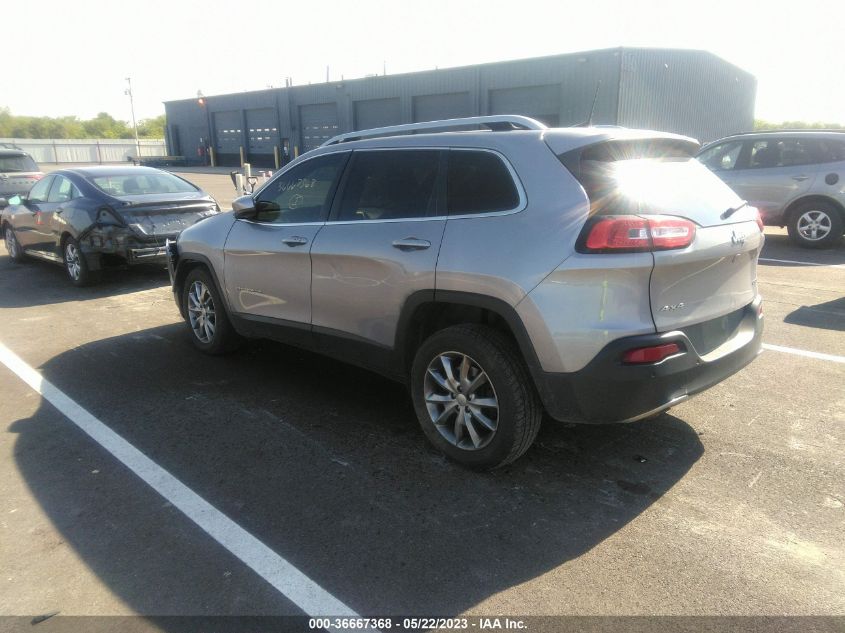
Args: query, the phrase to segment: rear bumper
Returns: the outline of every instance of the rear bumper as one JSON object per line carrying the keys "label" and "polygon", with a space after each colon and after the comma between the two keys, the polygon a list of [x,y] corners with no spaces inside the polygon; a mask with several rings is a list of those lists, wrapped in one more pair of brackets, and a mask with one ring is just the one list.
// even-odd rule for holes
{"label": "rear bumper", "polygon": [[[611,342],[584,369],[571,373],[542,373],[534,378],[547,412],[556,420],[599,423],[636,421],[656,414],[720,382],[746,366],[760,353],[762,344],[763,318],[759,314],[760,297],[744,308],[742,319],[730,338],[709,354],[699,355],[690,339],[682,331],[627,337]],[[621,355],[629,349],[657,345],[676,341],[683,351],[656,364],[642,365],[623,365]]]}

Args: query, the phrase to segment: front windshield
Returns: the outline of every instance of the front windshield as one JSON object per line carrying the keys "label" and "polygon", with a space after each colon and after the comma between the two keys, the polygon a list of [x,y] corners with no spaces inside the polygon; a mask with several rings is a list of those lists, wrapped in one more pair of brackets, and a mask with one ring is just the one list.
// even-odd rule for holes
{"label": "front windshield", "polygon": [[13,155],[11,156],[0,156],[0,172],[37,172],[38,168],[33,159],[27,155]]}
{"label": "front windshield", "polygon": [[139,174],[125,173],[91,177],[90,181],[101,190],[110,195],[117,196],[134,196],[154,194],[183,193],[192,193],[197,191],[196,187],[177,177],[165,172],[158,173],[147,173]]}

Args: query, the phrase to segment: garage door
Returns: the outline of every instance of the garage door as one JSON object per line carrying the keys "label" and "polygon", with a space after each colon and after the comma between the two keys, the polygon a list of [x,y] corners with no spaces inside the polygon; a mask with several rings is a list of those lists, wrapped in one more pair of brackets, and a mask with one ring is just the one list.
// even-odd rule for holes
{"label": "garage door", "polygon": [[354,105],[355,125],[355,130],[364,130],[373,128],[401,124],[400,98],[387,98],[385,99],[377,99],[356,101]]}
{"label": "garage door", "polygon": [[222,111],[213,113],[215,140],[215,146],[218,164],[230,166],[240,164],[240,151],[242,136],[241,111]]}
{"label": "garage door", "polygon": [[554,127],[559,124],[560,101],[560,85],[545,85],[537,86],[490,90],[489,95],[489,106],[490,114],[517,114],[531,117],[539,120],[547,125]]}
{"label": "garage door", "polygon": [[275,109],[271,108],[255,109],[246,111],[247,126],[248,160],[252,165],[274,167],[274,147],[278,146],[279,142],[278,124]]}
{"label": "garage door", "polygon": [[308,105],[300,106],[300,119],[302,127],[302,153],[320,146],[324,142],[339,133],[338,126],[337,108],[336,103]]}
{"label": "garage door", "polygon": [[468,92],[417,96],[413,98],[413,113],[415,122],[421,122],[470,116],[470,98]]}

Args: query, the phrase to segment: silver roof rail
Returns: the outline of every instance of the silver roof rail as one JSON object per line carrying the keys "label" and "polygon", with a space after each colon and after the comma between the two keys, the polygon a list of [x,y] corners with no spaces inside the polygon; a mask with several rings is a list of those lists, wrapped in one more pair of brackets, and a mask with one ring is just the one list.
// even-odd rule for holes
{"label": "silver roof rail", "polygon": [[499,131],[515,129],[534,130],[544,130],[548,127],[536,120],[522,115],[493,115],[450,119],[390,126],[350,132],[334,136],[322,144],[321,147],[354,140],[385,136],[390,136],[406,132],[419,131],[441,131],[453,128],[474,125],[485,126],[494,131]]}

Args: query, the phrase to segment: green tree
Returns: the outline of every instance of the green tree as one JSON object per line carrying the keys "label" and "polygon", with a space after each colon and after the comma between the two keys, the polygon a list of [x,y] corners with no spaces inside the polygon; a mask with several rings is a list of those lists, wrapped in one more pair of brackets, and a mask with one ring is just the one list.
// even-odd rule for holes
{"label": "green tree", "polygon": [[162,114],[157,117],[149,119],[142,119],[138,124],[138,132],[140,137],[147,138],[164,138],[165,134],[166,115]]}
{"label": "green tree", "polygon": [[[82,120],[74,116],[52,117],[36,117],[15,115],[6,107],[0,107],[0,138],[50,138],[65,139],[96,138],[129,139],[134,138],[134,132],[128,122],[116,119],[107,113],[101,112],[94,119]],[[164,138],[165,114],[154,118],[141,120],[138,127],[139,136],[146,138]]]}
{"label": "green tree", "polygon": [[845,125],[838,123],[816,122],[794,121],[786,121],[779,123],[772,122],[760,119],[755,119],[754,128],[756,130],[791,129],[845,129]]}

